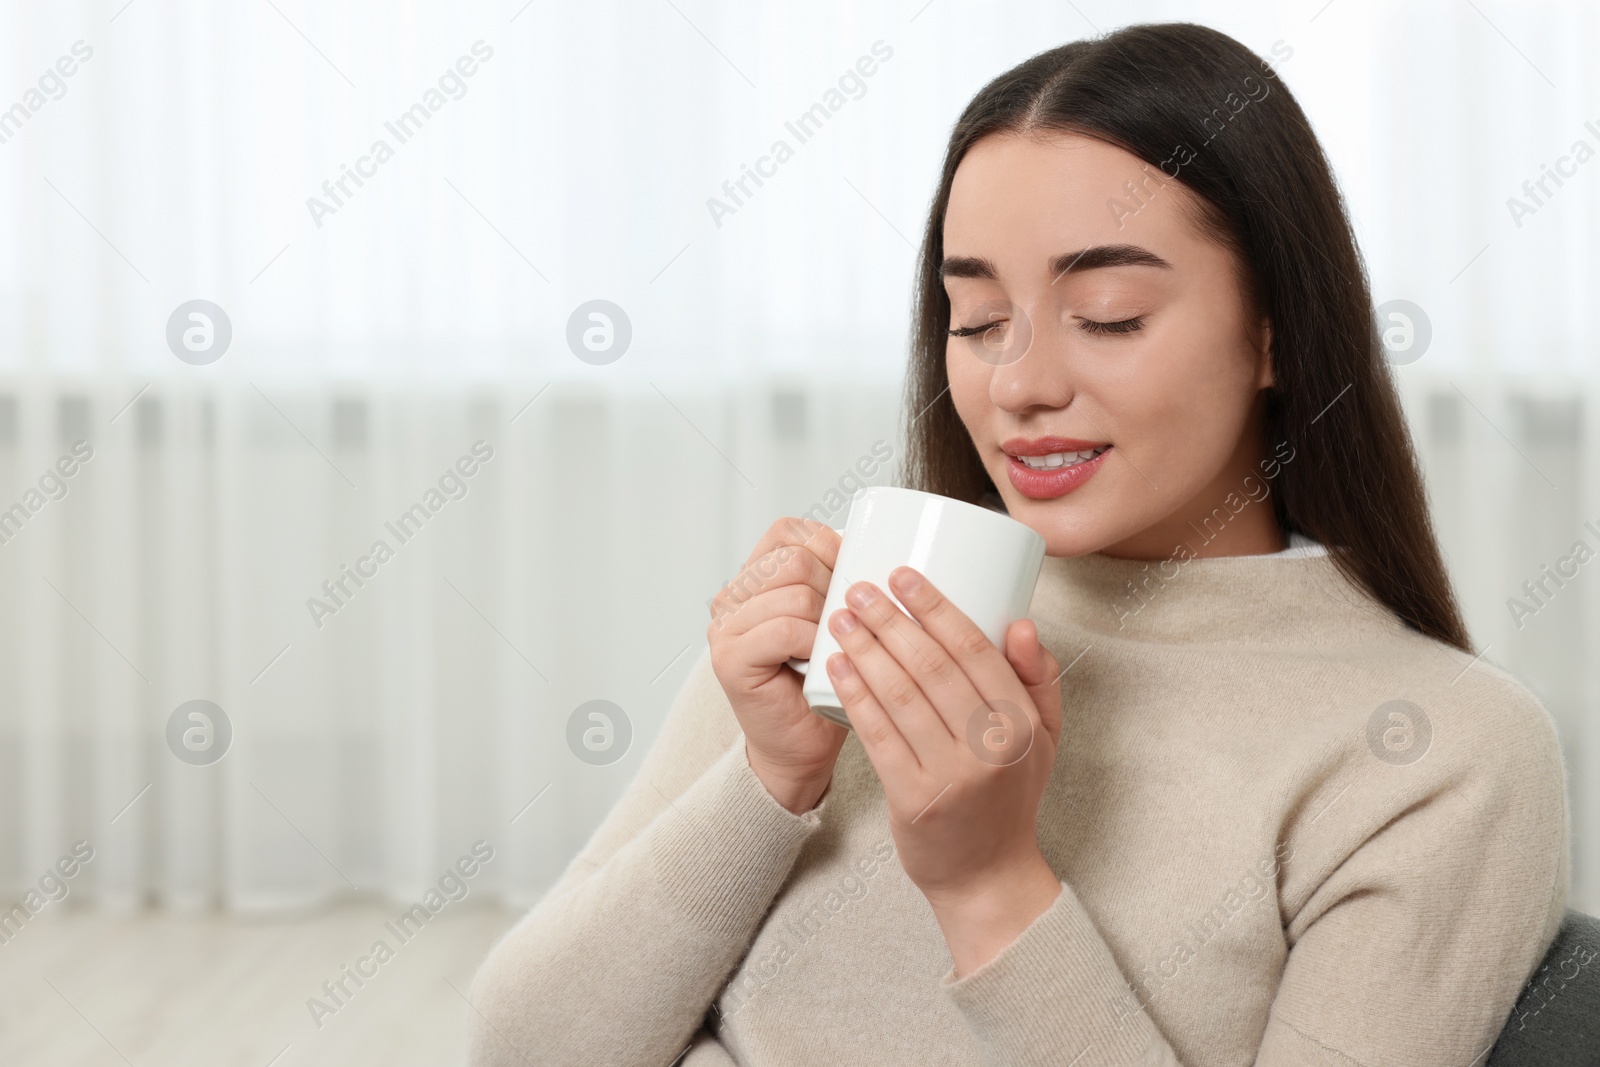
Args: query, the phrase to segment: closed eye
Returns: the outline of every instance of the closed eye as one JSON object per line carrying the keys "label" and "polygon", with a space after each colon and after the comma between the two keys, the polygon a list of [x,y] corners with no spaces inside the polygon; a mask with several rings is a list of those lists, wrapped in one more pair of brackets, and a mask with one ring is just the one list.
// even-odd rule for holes
{"label": "closed eye", "polygon": [[1131,333],[1140,330],[1143,326],[1144,321],[1142,317],[1134,317],[1129,319],[1112,322],[1102,322],[1084,319],[1079,321],[1079,328],[1086,332],[1099,335]]}
{"label": "closed eye", "polygon": [[[1143,328],[1144,320],[1141,316],[1112,322],[1102,322],[1094,320],[1080,319],[1078,327],[1085,332],[1098,335],[1125,334],[1135,332]],[[969,337],[984,334],[993,329],[1002,328],[1006,325],[1005,319],[971,326],[949,328],[946,333],[952,337]]]}

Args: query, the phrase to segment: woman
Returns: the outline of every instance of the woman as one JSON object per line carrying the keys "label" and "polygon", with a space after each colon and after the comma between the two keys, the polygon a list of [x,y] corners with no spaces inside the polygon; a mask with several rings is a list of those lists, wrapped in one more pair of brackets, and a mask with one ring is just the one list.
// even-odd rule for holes
{"label": "woman", "polygon": [[[855,731],[810,713],[785,659],[810,652],[839,537],[816,522],[776,522],[750,554],[746,574],[717,597],[708,643],[633,785],[556,887],[495,948],[473,987],[475,1063],[707,1064],[1466,1064],[1480,1062],[1556,932],[1568,893],[1567,794],[1554,724],[1531,694],[1472,650],[1431,531],[1414,454],[1380,350],[1368,285],[1331,172],[1302,112],[1267,63],[1217,31],[1179,24],[1139,26],[1037,55],[983,88],[956,124],[925,234],[907,412],[912,486],[1002,508],[1046,538],[1047,555],[1031,611],[996,649],[909,567],[890,575],[901,608],[864,582],[828,623],[844,650],[826,663]],[[1013,756],[981,760],[965,745],[965,719],[978,706],[1014,709]]]}

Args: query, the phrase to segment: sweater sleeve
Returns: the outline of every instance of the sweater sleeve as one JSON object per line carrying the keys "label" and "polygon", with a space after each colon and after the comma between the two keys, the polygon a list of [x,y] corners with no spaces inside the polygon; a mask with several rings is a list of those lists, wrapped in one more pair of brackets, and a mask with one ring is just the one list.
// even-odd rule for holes
{"label": "sweater sleeve", "polygon": [[476,1067],[584,1064],[668,1067],[693,1044],[696,1062],[715,1063],[719,1048],[697,1033],[716,994],[747,947],[806,841],[817,830],[827,798],[802,816],[791,813],[775,800],[749,766],[738,724],[703,651],[633,782],[553,888],[492,948],[470,989],[470,1062]]}
{"label": "sweater sleeve", "polygon": [[[1506,731],[1459,742],[1454,752],[1407,767],[1374,767],[1363,751],[1349,766],[1351,794],[1373,798],[1313,829],[1328,834],[1294,851],[1303,862],[1285,866],[1285,882],[1304,878],[1306,888],[1285,888],[1287,959],[1258,1050],[1255,1067],[1441,1067],[1483,1063],[1523,988],[1556,936],[1569,895],[1568,800],[1559,743],[1547,714],[1528,695]],[[1076,1063],[1116,1067],[1181,1067],[1179,1058],[1146,1011],[1118,1018],[1110,1005],[1124,1003],[1131,989],[1108,945],[1070,885],[1064,882],[1057,900],[994,959],[960,980],[947,971],[939,988],[963,1016],[990,1064],[1012,1066]],[[1219,1026],[1238,1024],[1219,1011]]]}

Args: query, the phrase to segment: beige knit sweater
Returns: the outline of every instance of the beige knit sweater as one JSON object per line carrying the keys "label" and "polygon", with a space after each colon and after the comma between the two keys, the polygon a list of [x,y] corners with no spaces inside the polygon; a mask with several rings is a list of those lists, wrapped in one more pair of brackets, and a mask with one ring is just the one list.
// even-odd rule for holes
{"label": "beige knit sweater", "polygon": [[1042,853],[1064,883],[1057,901],[993,961],[959,980],[928,904],[898,865],[878,778],[852,734],[821,804],[802,816],[781,808],[749,768],[738,723],[702,653],[636,779],[555,887],[494,948],[471,988],[473,1065],[523,1065],[690,1065],[1186,1065],[1478,1067],[1557,930],[1569,889],[1567,789],[1555,725],[1534,697],[1502,671],[1416,634],[1338,575],[1327,555],[1290,554],[1147,564],[1099,556],[1047,557],[1031,610],[1043,640],[1064,666],[1062,743],[1037,822]]}

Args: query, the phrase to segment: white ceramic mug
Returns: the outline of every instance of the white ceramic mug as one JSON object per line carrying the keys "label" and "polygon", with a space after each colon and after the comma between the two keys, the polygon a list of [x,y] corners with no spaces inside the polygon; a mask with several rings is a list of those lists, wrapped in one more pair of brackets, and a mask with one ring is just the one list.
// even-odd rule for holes
{"label": "white ceramic mug", "polygon": [[859,491],[853,498],[809,661],[793,658],[787,664],[806,676],[802,691],[813,711],[848,728],[850,724],[825,668],[826,659],[841,648],[827,625],[832,613],[846,606],[844,594],[855,581],[872,581],[904,611],[888,584],[888,574],[903,564],[919,571],[999,648],[1011,623],[1027,616],[1045,552],[1045,540],[1033,529],[1001,512],[931,493],[899,487],[875,486]]}

